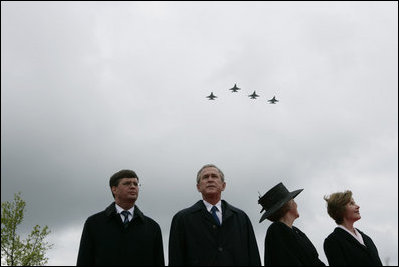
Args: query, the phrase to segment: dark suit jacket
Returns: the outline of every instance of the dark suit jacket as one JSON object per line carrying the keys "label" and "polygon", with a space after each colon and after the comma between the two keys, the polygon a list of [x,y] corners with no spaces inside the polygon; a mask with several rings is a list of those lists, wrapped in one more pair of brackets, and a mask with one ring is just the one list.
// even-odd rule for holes
{"label": "dark suit jacket", "polygon": [[363,233],[357,229],[362,236],[365,246],[364,246],[346,231],[338,227],[324,240],[324,250],[328,260],[330,266],[382,266],[382,263],[379,257],[377,249],[373,242],[371,238]]}
{"label": "dark suit jacket", "polygon": [[243,211],[228,204],[226,201],[222,200],[222,226],[216,225],[213,216],[207,211],[202,199],[192,206],[177,213],[173,218],[171,226],[169,244],[169,266],[261,266],[259,253],[252,225],[248,217]]}
{"label": "dark suit jacket", "polygon": [[316,249],[306,235],[297,228],[293,226],[292,228],[281,222],[273,222],[268,228],[265,239],[265,266],[326,266],[318,257],[318,254]]}
{"label": "dark suit jacket", "polygon": [[153,220],[142,213],[137,206],[135,206],[133,218],[125,228],[120,216],[116,211],[114,202],[103,211],[89,217],[86,221],[83,229],[77,261],[77,265],[109,265],[164,266],[164,257],[161,230],[158,224]]}

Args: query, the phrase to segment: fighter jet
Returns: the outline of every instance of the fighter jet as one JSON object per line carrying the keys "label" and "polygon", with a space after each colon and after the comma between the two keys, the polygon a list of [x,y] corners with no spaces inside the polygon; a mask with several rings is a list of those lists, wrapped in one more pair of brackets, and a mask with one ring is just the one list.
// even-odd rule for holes
{"label": "fighter jet", "polygon": [[210,99],[208,100],[213,100],[218,97],[214,95],[212,91],[211,94],[208,96],[206,97]]}
{"label": "fighter jet", "polygon": [[235,84],[233,88],[232,88],[228,90],[232,90],[232,92],[236,92],[241,89],[237,87],[236,84]]}
{"label": "fighter jet", "polygon": [[260,96],[256,94],[256,91],[254,91],[251,95],[247,95],[252,99],[255,99]]}
{"label": "fighter jet", "polygon": [[275,104],[275,102],[279,102],[280,101],[276,99],[274,95],[273,98],[267,101],[271,103],[269,104]]}

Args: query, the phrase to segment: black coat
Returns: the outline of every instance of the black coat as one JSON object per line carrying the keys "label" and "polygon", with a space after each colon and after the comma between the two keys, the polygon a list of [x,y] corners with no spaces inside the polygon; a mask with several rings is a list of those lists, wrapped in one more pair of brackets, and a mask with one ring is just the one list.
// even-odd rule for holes
{"label": "black coat", "polygon": [[268,228],[265,239],[265,251],[264,258],[265,266],[326,266],[318,257],[317,249],[314,246],[304,233],[294,226],[291,228],[281,222],[274,222]]}
{"label": "black coat", "polygon": [[83,229],[77,261],[77,265],[109,265],[164,266],[164,257],[161,230],[158,224],[153,220],[142,213],[135,205],[133,219],[129,222],[127,227],[124,226],[120,216],[116,211],[114,202],[103,211],[89,217],[86,221]]}
{"label": "black coat", "polygon": [[179,211],[173,218],[171,226],[169,244],[169,266],[261,266],[259,253],[252,225],[247,215],[243,211],[228,204],[226,201],[222,200],[222,226],[216,225],[213,217],[207,210],[202,199],[192,206],[186,209]]}
{"label": "black coat", "polygon": [[371,238],[362,232],[357,229],[357,230],[362,236],[365,246],[363,245],[351,235],[348,232],[338,227],[324,240],[324,250],[328,260],[330,266],[382,266],[382,263],[379,257],[377,249]]}

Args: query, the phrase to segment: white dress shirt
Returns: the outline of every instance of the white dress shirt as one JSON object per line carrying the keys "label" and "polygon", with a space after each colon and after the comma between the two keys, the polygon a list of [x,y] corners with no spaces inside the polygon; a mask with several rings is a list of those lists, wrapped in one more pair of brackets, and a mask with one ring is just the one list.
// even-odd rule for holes
{"label": "white dress shirt", "polygon": [[[120,216],[122,220],[122,222],[123,222],[125,218],[124,215],[121,214],[122,211],[124,211],[124,209],[120,207],[120,206],[115,203],[115,207],[117,211],[117,212]],[[134,205],[132,208],[128,210],[129,212],[128,218],[129,222],[130,222],[133,217],[134,207]]]}
{"label": "white dress shirt", "polygon": [[365,246],[362,236],[357,230],[358,229],[354,228],[355,234],[346,228],[342,225],[339,225],[337,226],[346,231],[350,234],[363,245]]}
{"label": "white dress shirt", "polygon": [[219,202],[215,205],[213,205],[204,200],[203,201],[204,205],[205,203],[206,208],[208,211],[208,212],[212,213],[211,210],[212,207],[215,206],[216,206],[218,210],[217,209],[216,214],[218,217],[221,225],[222,223],[222,210],[221,203],[220,199]]}

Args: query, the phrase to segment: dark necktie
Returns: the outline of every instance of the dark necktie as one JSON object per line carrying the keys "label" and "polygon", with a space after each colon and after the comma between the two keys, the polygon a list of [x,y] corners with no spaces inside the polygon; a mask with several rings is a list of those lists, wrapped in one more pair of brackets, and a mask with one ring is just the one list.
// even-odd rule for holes
{"label": "dark necktie", "polygon": [[216,213],[216,211],[219,209],[215,206],[214,205],[211,209],[212,216],[213,216],[218,226],[219,224],[220,226],[220,221]]}
{"label": "dark necktie", "polygon": [[124,216],[124,221],[123,222],[125,226],[129,221],[128,217],[130,213],[130,212],[125,210],[120,213]]}

